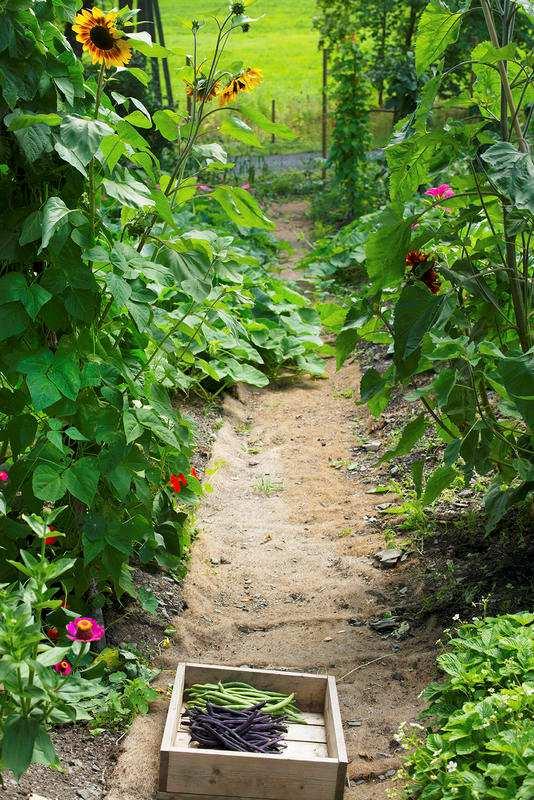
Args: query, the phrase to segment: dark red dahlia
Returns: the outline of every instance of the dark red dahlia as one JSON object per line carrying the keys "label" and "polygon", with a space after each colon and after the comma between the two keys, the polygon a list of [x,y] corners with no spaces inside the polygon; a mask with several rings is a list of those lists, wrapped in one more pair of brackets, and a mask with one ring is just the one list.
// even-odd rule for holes
{"label": "dark red dahlia", "polygon": [[411,267],[412,271],[417,279],[423,282],[433,294],[437,294],[440,290],[441,284],[438,274],[435,268],[435,261],[431,255],[418,250],[413,250],[408,252],[405,258],[405,262],[407,266]]}

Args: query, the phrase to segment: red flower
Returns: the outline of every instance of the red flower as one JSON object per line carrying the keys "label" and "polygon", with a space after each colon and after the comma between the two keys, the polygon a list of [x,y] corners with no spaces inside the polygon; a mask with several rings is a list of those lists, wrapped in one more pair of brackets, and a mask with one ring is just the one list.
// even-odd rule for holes
{"label": "red flower", "polygon": [[72,666],[68,661],[64,660],[53,665],[53,669],[60,675],[63,677],[68,677],[72,672]]}
{"label": "red flower", "polygon": [[0,482],[4,483],[8,482],[9,478],[9,474],[7,471],[3,470],[1,470],[0,473]]}
{"label": "red flower", "polygon": [[200,480],[200,476],[197,470],[193,467],[191,467],[190,473],[192,477],[197,478],[195,479]]}
{"label": "red flower", "polygon": [[[50,536],[45,538],[45,545],[52,545],[56,543],[59,537],[55,536]],[[48,528],[49,531],[52,532],[57,530],[56,526],[52,525],[49,525]]]}
{"label": "red flower", "polygon": [[183,487],[186,487],[188,482],[184,474],[182,473],[177,475],[171,474],[169,482],[172,488],[176,493],[180,493]]}
{"label": "red flower", "polygon": [[56,627],[52,627],[48,629],[47,628],[46,634],[50,640],[54,641],[54,642],[58,640],[59,636],[59,632],[57,628]]}
{"label": "red flower", "polygon": [[435,268],[435,261],[430,254],[417,250],[413,250],[408,252],[405,258],[406,265],[411,267],[415,277],[423,282],[433,294],[437,294],[441,286],[438,274]]}

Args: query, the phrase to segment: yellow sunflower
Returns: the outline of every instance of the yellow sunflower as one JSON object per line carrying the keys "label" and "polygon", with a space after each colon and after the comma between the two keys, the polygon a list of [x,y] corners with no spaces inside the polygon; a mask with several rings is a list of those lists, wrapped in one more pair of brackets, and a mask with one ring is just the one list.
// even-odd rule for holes
{"label": "yellow sunflower", "polygon": [[94,6],[92,11],[83,9],[75,18],[72,28],[76,35],[76,39],[83,44],[83,50],[91,56],[93,64],[103,64],[108,67],[115,66],[123,66],[130,61],[132,54],[131,46],[128,42],[115,27],[115,21],[118,16],[117,12],[105,12]]}
{"label": "yellow sunflower", "polygon": [[261,70],[254,68],[248,68],[232,79],[228,85],[219,93],[219,102],[220,106],[225,106],[232,102],[240,92],[246,92],[250,91],[261,83],[263,76]]}

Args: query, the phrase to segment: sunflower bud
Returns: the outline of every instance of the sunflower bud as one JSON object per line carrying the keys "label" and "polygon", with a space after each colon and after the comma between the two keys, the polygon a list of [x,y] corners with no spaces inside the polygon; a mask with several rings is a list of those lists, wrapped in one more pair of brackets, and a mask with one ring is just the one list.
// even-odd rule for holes
{"label": "sunflower bud", "polygon": [[237,16],[242,16],[245,12],[245,4],[241,2],[236,2],[231,5],[231,13]]}
{"label": "sunflower bud", "polygon": [[242,26],[242,31],[245,33],[249,32],[250,28],[250,24],[248,23],[244,23]]}

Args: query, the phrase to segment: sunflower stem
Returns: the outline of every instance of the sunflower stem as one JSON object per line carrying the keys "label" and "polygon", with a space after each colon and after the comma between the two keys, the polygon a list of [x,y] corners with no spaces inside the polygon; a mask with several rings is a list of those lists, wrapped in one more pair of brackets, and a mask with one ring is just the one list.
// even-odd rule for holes
{"label": "sunflower stem", "polygon": [[[92,234],[94,237],[95,231],[96,203],[95,181],[94,168],[94,164],[95,160],[94,155],[89,164],[88,174],[89,182],[89,198],[90,220]],[[93,116],[96,121],[98,118],[105,74],[105,63],[102,63],[98,74],[97,87],[95,97],[95,104]]]}

